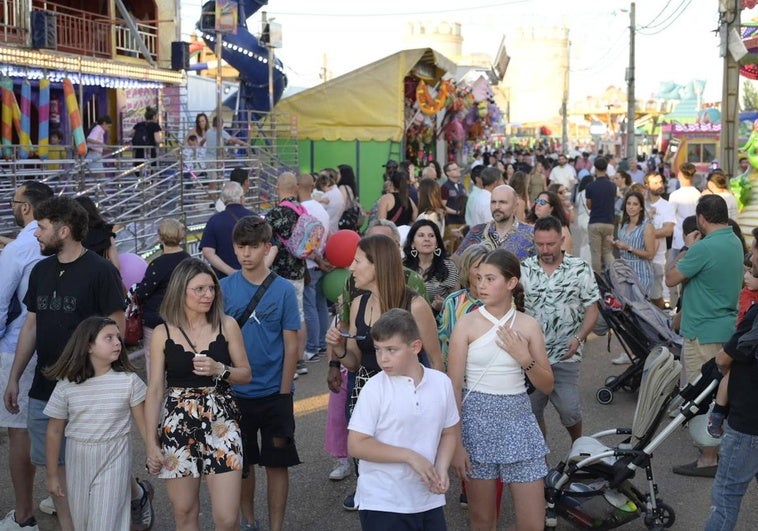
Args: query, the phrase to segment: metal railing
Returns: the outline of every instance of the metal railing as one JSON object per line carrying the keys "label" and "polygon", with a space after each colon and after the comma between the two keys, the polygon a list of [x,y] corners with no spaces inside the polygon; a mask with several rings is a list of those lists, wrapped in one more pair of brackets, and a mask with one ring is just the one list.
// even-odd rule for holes
{"label": "metal railing", "polygon": [[251,178],[245,204],[252,210],[263,213],[273,205],[275,180],[284,168],[297,169],[297,144],[293,141],[277,139],[275,125],[261,127],[251,126],[250,145],[246,147],[224,147],[215,152],[204,150],[199,153],[182,146],[159,148],[157,157],[147,160],[136,160],[131,157],[131,146],[110,146],[105,148],[106,155],[98,160],[87,158],[68,158],[52,160],[22,159],[15,157],[19,146],[11,146],[13,156],[0,161],[0,234],[13,235],[16,231],[9,202],[18,186],[28,179],[36,179],[46,183],[59,195],[88,196],[95,202],[104,218],[118,228],[116,241],[120,252],[134,252],[147,257],[157,249],[157,225],[162,218],[171,217],[178,219],[188,228],[187,246],[190,251],[198,252],[197,244],[205,222],[216,212],[215,205],[222,187],[233,168],[242,167],[249,169]]}
{"label": "metal railing", "polygon": [[[140,48],[123,20],[94,12],[83,10],[44,0],[0,0],[0,38],[4,44],[28,45],[30,32],[30,10],[50,14],[56,29],[56,41],[53,48],[58,51],[89,57],[111,58],[117,55],[128,57],[141,57]],[[158,59],[159,28],[155,21],[137,22],[139,34],[153,59]]]}

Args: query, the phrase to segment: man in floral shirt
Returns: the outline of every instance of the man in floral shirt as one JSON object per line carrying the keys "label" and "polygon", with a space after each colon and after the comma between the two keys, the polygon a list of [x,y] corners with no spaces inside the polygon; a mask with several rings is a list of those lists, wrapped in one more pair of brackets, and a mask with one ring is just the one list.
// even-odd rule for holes
{"label": "man in floral shirt", "polygon": [[303,295],[306,270],[305,260],[296,257],[291,254],[281,240],[289,240],[300,215],[290,207],[282,205],[282,202],[287,201],[299,206],[297,178],[292,172],[283,172],[277,180],[276,190],[280,203],[266,214],[266,220],[271,225],[273,233],[271,250],[266,260],[266,265],[277,274],[292,283],[296,290],[297,299],[301,322],[301,327],[298,333],[298,363],[296,374],[307,374],[308,370],[305,366],[303,358],[305,348],[306,332],[303,308]]}
{"label": "man in floral shirt", "polygon": [[563,254],[561,250],[563,243],[562,226],[559,220],[551,215],[537,220],[534,227],[534,240],[538,255],[522,261],[521,282],[525,291],[525,312],[539,321],[545,334],[545,345],[554,376],[554,390],[549,396],[535,390],[530,396],[533,411],[544,434],[545,428],[543,413],[548,400],[557,408],[561,419],[573,441],[582,435],[582,421],[579,391],[579,370],[583,344],[596,322],[599,312],[596,302],[600,299],[598,287],[588,263],[577,257]]}

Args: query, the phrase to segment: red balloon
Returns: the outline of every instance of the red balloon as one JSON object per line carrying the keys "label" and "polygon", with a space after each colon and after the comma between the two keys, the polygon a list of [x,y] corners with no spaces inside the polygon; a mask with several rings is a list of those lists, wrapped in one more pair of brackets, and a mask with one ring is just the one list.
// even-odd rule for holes
{"label": "red balloon", "polygon": [[353,230],[341,229],[327,239],[324,256],[334,266],[340,268],[345,268],[349,267],[354,258],[358,243],[360,240],[360,235]]}

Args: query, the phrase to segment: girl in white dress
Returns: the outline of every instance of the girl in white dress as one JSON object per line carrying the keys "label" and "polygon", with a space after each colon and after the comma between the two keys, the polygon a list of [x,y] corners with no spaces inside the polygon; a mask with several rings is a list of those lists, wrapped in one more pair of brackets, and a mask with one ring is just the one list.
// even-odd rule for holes
{"label": "girl in white dress", "polygon": [[[130,527],[131,474],[132,454],[130,434],[133,416],[144,442],[146,438],[144,413],[145,385],[135,372],[124,351],[117,323],[108,317],[93,316],[82,321],[72,335],[58,361],[45,371],[45,376],[58,382],[44,410],[49,417],[46,448],[47,489],[54,496],[66,496],[76,531],[128,531]],[[66,439],[65,452],[65,478],[60,477],[58,465],[64,430]]]}

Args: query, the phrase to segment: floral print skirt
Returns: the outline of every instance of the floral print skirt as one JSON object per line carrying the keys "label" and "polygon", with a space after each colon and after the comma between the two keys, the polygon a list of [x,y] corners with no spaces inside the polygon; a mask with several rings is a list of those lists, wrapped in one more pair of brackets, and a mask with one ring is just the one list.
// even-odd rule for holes
{"label": "floral print skirt", "polygon": [[168,388],[160,430],[159,439],[163,455],[163,462],[159,477],[165,479],[188,477],[242,470],[242,445],[238,410],[228,386],[189,388],[172,387]]}

